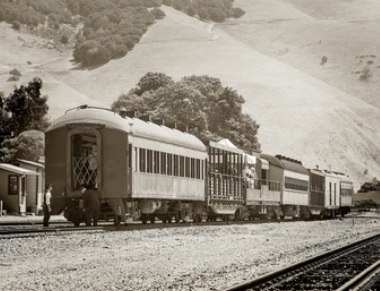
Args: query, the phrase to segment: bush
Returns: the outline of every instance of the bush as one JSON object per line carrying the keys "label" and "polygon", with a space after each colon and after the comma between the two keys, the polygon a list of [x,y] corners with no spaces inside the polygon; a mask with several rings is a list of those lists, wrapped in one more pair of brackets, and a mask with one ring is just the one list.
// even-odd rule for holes
{"label": "bush", "polygon": [[245,13],[245,11],[243,9],[239,8],[233,8],[233,16],[234,18],[238,18],[242,17]]}
{"label": "bush", "polygon": [[165,12],[158,8],[155,8],[151,10],[151,14],[157,19],[162,19],[166,16]]}
{"label": "bush", "polygon": [[17,21],[13,21],[12,26],[13,29],[18,30],[20,29],[21,25],[21,23],[20,22],[16,20]]}
{"label": "bush", "polygon": [[62,42],[60,43],[67,44],[69,41],[69,36],[67,34],[63,34],[61,37],[60,41]]}
{"label": "bush", "polygon": [[10,82],[15,82],[19,80],[19,77],[17,76],[11,75],[8,79],[7,81]]}
{"label": "bush", "polygon": [[359,79],[363,81],[367,81],[372,77],[372,73],[369,67],[367,66],[363,68],[360,75]]}
{"label": "bush", "polygon": [[325,56],[323,56],[321,61],[320,65],[324,65],[327,61],[327,57]]}
{"label": "bush", "polygon": [[10,75],[20,77],[21,76],[21,72],[20,71],[16,69],[12,69],[9,73]]}

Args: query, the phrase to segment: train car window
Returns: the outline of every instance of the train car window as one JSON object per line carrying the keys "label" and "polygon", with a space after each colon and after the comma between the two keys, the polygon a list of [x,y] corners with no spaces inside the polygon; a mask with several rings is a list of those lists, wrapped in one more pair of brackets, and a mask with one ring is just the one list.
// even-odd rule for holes
{"label": "train car window", "polygon": [[160,173],[160,152],[156,151],[154,151],[154,173],[158,173],[156,174]]}
{"label": "train car window", "polygon": [[328,205],[332,205],[332,184],[330,181],[329,186],[329,200],[330,204]]}
{"label": "train car window", "polygon": [[160,173],[164,175],[168,174],[167,173],[167,166],[166,155],[167,157],[166,153],[161,152],[161,171]]}
{"label": "train car window", "polygon": [[185,160],[183,156],[180,156],[180,177],[184,177],[185,175]]}
{"label": "train car window", "polygon": [[196,161],[196,178],[199,179],[201,178],[200,173],[200,169],[201,171],[200,166],[200,161],[198,158]]}
{"label": "train car window", "polygon": [[174,176],[179,176],[179,156],[177,155],[173,155],[174,157],[174,165],[173,172]]}
{"label": "train car window", "polygon": [[219,167],[217,157],[217,150],[213,148],[212,148],[210,152],[211,156],[211,158],[212,158],[210,162],[211,162],[209,166],[210,172],[217,172],[219,171]]}
{"label": "train car window", "polygon": [[71,160],[72,172],[71,170],[72,178],[72,185],[73,189],[79,189],[82,184],[90,185],[88,186],[93,187],[97,187],[98,181],[97,172],[99,159],[97,149],[97,139],[95,134],[88,133],[82,134],[76,134],[72,135],[71,140]]}
{"label": "train car window", "polygon": [[132,144],[129,144],[128,147],[128,165],[130,172],[132,169]]}
{"label": "train car window", "polygon": [[195,163],[195,159],[191,158],[190,161],[190,165],[191,173],[190,177],[192,178],[196,178],[196,170]]}
{"label": "train car window", "polygon": [[168,163],[167,171],[167,175],[173,175],[173,155],[171,154],[167,154],[167,165]]}
{"label": "train car window", "polygon": [[308,189],[308,181],[289,177],[285,177],[285,188],[290,189],[296,190],[307,191]]}
{"label": "train car window", "polygon": [[138,172],[140,171],[139,166],[138,160],[139,162],[138,148],[135,147],[134,150],[134,154],[135,168],[134,170]]}
{"label": "train car window", "polygon": [[140,148],[139,151],[139,168],[140,172],[146,172],[146,150]]}
{"label": "train car window", "polygon": [[336,197],[337,195],[337,187],[335,186],[337,186],[335,182],[334,185],[334,205],[337,205]]}
{"label": "train car window", "polygon": [[204,179],[205,175],[205,171],[204,173],[205,167],[205,161],[202,160],[200,166],[201,171],[200,172],[201,175],[200,176],[201,179]]}
{"label": "train car window", "polygon": [[191,178],[191,161],[189,157],[186,157],[185,160],[185,177]]}
{"label": "train car window", "polygon": [[151,150],[147,150],[147,172],[149,173],[153,173],[153,151]]}

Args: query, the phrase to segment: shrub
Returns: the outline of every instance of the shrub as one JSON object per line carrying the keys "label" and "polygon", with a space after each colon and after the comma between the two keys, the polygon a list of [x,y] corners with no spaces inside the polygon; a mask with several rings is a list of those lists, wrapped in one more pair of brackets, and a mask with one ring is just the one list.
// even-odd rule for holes
{"label": "shrub", "polygon": [[166,16],[165,12],[158,8],[155,8],[151,10],[151,14],[157,19],[162,19]]}
{"label": "shrub", "polygon": [[21,23],[20,22],[16,20],[17,21],[13,21],[12,26],[13,29],[18,30],[20,29],[21,25]]}
{"label": "shrub", "polygon": [[61,37],[60,41],[62,42],[60,43],[67,44],[69,41],[69,36],[67,34],[63,34]]}
{"label": "shrub", "polygon": [[21,72],[20,71],[16,69],[13,69],[8,73],[13,76],[20,77],[21,76]]}
{"label": "shrub", "polygon": [[325,56],[323,56],[321,60],[321,61],[320,65],[324,65],[327,61],[327,57]]}
{"label": "shrub", "polygon": [[237,7],[235,8],[233,8],[233,16],[234,18],[238,18],[242,17],[245,13],[246,12],[242,9]]}
{"label": "shrub", "polygon": [[7,81],[10,82],[15,82],[19,80],[19,76],[17,76],[11,75],[8,79]]}
{"label": "shrub", "polygon": [[372,77],[372,73],[369,67],[367,66],[366,66],[362,69],[359,79],[363,81],[367,81]]}

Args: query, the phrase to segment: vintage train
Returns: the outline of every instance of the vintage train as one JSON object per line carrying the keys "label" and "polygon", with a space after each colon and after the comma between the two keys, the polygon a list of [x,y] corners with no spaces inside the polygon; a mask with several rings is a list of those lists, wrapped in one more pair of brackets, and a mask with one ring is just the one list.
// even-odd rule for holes
{"label": "vintage train", "polygon": [[174,126],[165,126],[163,121],[152,122],[149,117],[136,118],[132,112],[115,113],[111,110],[84,105],[70,110],[53,122],[45,133],[46,182],[53,185],[52,212],[56,214],[64,212],[64,216],[78,227],[84,219],[80,189],[81,184],[90,185],[98,192],[102,202],[101,213],[105,216],[112,215],[116,224],[125,221],[140,219],[144,223],[154,223],[157,218],[165,222],[191,220],[199,222],[205,219],[212,221],[218,219],[280,219],[285,216],[300,217],[331,217],[348,212],[352,203],[353,185],[349,178],[344,174],[316,169],[308,170],[299,161],[278,155],[274,156],[240,149],[227,140],[203,142],[192,134],[178,129]]}

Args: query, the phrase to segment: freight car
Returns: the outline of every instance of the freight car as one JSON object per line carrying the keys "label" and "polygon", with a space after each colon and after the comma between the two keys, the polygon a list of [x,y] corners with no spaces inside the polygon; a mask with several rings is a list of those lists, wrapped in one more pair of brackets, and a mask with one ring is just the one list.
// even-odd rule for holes
{"label": "freight car", "polygon": [[139,218],[143,223],[154,223],[157,218],[165,222],[194,220],[199,222],[205,219],[213,221],[220,217],[225,220],[240,219],[296,217],[308,217],[331,209],[330,213],[339,213],[339,203],[349,208],[351,191],[349,179],[345,176],[324,172],[322,177],[340,181],[333,184],[334,194],[327,197],[326,188],[322,188],[315,194],[313,175],[299,161],[282,156],[272,156],[258,153],[250,154],[235,146],[227,140],[217,141],[203,141],[185,131],[179,130],[175,125],[165,126],[162,120],[153,121],[148,117],[136,118],[132,112],[125,112],[119,115],[111,110],[84,105],[67,111],[63,116],[54,121],[45,134],[46,182],[54,184],[52,206],[53,214],[63,213],[68,220],[77,225],[84,221],[83,208],[83,200],[80,190],[81,185],[91,185],[98,193],[102,203],[101,213],[105,217],[112,215],[116,224],[126,220]]}

